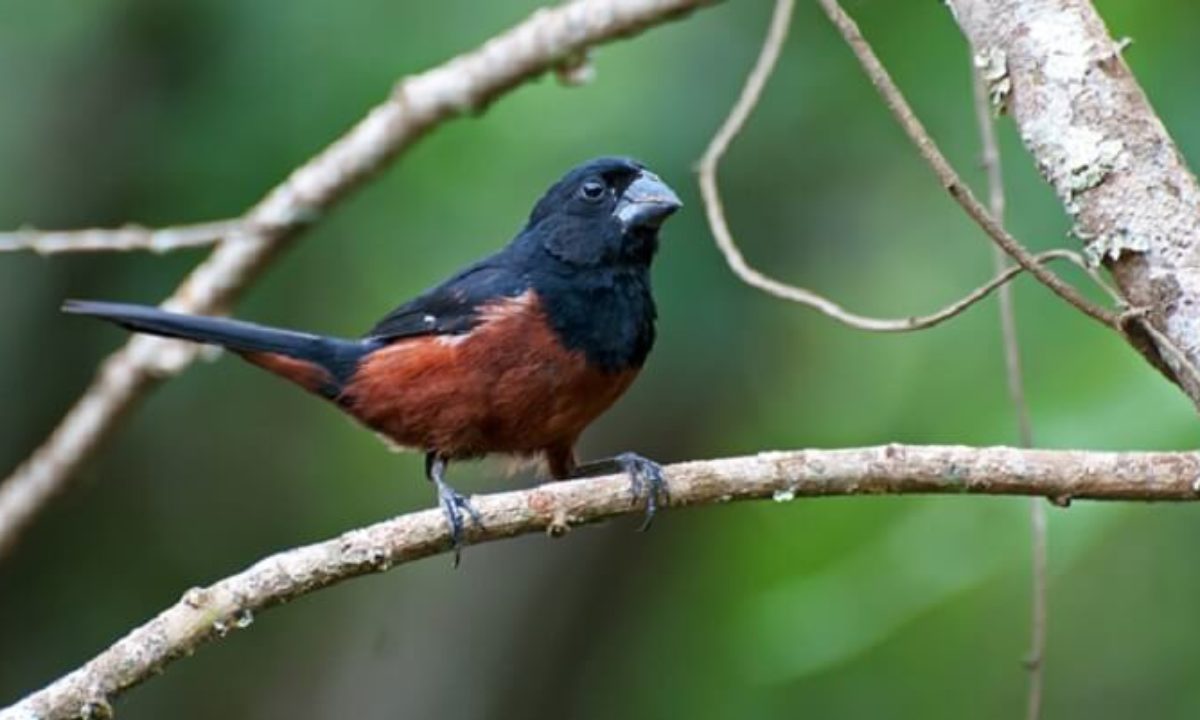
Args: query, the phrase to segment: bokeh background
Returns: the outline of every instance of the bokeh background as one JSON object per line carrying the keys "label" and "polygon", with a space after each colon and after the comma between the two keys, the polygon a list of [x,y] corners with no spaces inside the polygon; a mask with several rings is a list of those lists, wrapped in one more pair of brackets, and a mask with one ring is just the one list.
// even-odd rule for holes
{"label": "bokeh background", "polygon": [[[576,531],[560,542],[534,536],[470,549],[457,573],[444,556],[344,584],[276,610],[120,699],[122,718],[541,718],[766,717],[1011,718],[1023,712],[1029,583],[1027,501],[905,497],[748,504],[670,513],[642,536],[630,520]],[[896,337],[862,334],[744,287],[726,270],[704,225],[691,167],[731,103],[757,50],[771,7],[764,1],[726,4],[595,53],[596,81],[570,90],[547,78],[507,95],[481,116],[447,124],[316,226],[248,293],[237,314],[263,322],[354,335],[391,307],[512,236],[538,193],[568,165],[601,153],[638,155],[678,188],[689,207],[669,224],[655,277],[661,313],[660,344],[635,389],[586,436],[586,456],[633,449],[667,462],[785,448],[901,442],[1001,444],[1014,441],[1014,418],[1006,399],[994,300],[933,331]],[[236,214],[357,119],[398,78],[470,48],[534,10],[533,0],[489,1],[0,0],[0,226],[71,227],[208,220]],[[193,587],[220,578],[267,554],[432,503],[417,455],[395,456],[328,406],[226,357],[161,386],[132,415],[0,567],[0,702],[11,701],[76,666]],[[782,278],[815,287],[862,313],[927,313],[991,275],[991,248],[926,171],[814,3],[801,3],[782,63],[755,118],[731,151],[721,176],[732,223],[751,260]],[[1200,507],[1080,504],[1050,513],[1051,584],[1046,716],[1195,718],[1200,708],[1194,669],[1200,646]],[[43,439],[124,333],[56,312],[67,296],[157,302],[204,254],[200,249],[161,257],[144,254],[0,257],[0,472],[9,470]],[[1197,417],[1187,401],[1119,341],[1027,280],[1017,281],[1017,307],[1036,437],[1042,447],[1171,449],[1195,446]],[[848,2],[930,129],[967,177],[980,181],[966,47],[941,2]],[[1186,156],[1200,157],[1197,28],[1200,6],[1188,0],[1099,1],[1114,34],[1135,39],[1127,57]],[[1013,231],[1038,249],[1071,244],[1067,221],[1005,120],[1000,122]],[[457,486],[475,493],[511,486],[499,462],[454,468]]]}

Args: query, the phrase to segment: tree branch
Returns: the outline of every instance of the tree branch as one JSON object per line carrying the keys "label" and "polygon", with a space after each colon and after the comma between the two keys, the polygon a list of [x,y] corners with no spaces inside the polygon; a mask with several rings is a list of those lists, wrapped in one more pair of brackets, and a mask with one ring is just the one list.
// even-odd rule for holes
{"label": "tree branch", "polygon": [[[247,212],[217,249],[190,275],[162,307],[179,312],[204,314],[224,311],[294,237],[410,145],[445,120],[482,110],[493,100],[518,85],[574,58],[591,46],[637,33],[708,4],[707,0],[580,0],[538,11],[517,26],[489,40],[483,46],[431,70],[400,80],[387,99],[333,144],[298,169]],[[66,486],[74,472],[118,422],[120,418],[158,379],[180,373],[196,356],[197,347],[167,339],[138,336],[104,361],[94,381],[43,444],[0,487],[0,557],[11,548],[19,534],[45,504]]]}
{"label": "tree branch", "polygon": [[0,233],[0,252],[29,251],[44,255],[80,252],[121,251],[145,250],[157,253],[212,245],[232,234],[238,225],[236,220],[222,221],[154,229],[133,225],[110,229],[92,229],[65,231],[45,231],[29,229]]}
{"label": "tree branch", "polygon": [[[892,333],[925,330],[957,316],[999,288],[1006,288],[1009,281],[1026,269],[1020,266],[1010,268],[998,267],[996,276],[958,300],[930,314],[897,318],[878,318],[861,315],[847,310],[834,301],[812,290],[779,281],[751,266],[742,253],[728,225],[717,177],[720,162],[734,139],[739,135],[759,101],[766,84],[774,70],[789,31],[795,0],[777,0],[759,56],[747,78],[740,95],[722,124],[713,136],[697,166],[698,178],[710,230],[730,269],[745,283],[775,297],[807,306],[851,328],[872,332]],[[1055,249],[1032,257],[1039,264],[1058,259],[1067,259],[1086,269],[1086,264],[1077,253]]]}
{"label": "tree branch", "polygon": [[818,0],[832,22],[842,35],[889,108],[926,162],[952,197],[998,246],[1049,289],[1088,316],[1115,329],[1122,330],[1120,315],[1093,303],[1051,271],[1036,262],[1035,256],[1001,226],[982,205],[950,164],[914,113],[901,92],[861,33],[857,25],[836,0]]}
{"label": "tree branch", "polygon": [[[771,498],[781,502],[798,497],[927,493],[1044,496],[1064,505],[1073,499],[1170,501],[1200,500],[1200,453],[1119,453],[932,446],[889,445],[869,448],[781,452],[673,465],[666,470],[672,507],[719,504],[731,501]],[[36,717],[42,720],[103,715],[116,695],[162,671],[166,665],[233,630],[247,626],[260,611],[357,576],[374,573],[446,551],[449,537],[442,513],[433,509],[408,514],[346,533],[334,539],[278,553],[208,587],[189,590],[178,603],[130,633],[82,667],[1,712],[0,720]],[[631,501],[627,477],[608,477],[552,483],[526,490],[472,498],[484,527],[469,526],[466,542],[472,545],[542,531],[560,534],[570,527],[643,511]]]}
{"label": "tree branch", "polygon": [[[1030,503],[1031,581],[1030,646],[1024,662],[1029,674],[1026,708],[1026,720],[1039,720],[1041,714],[1044,678],[1043,662],[1045,653],[1047,605],[1047,532],[1046,503],[1040,498],[1031,498]],[[1005,285],[998,294],[999,316],[1003,343],[1006,383],[1016,419],[1020,447],[1029,448],[1034,444],[1031,416],[1024,388],[1019,339],[1011,286]],[[994,125],[987,81],[972,61],[971,66],[974,106],[981,142],[982,163],[986,173],[989,211],[999,224],[1004,224],[1005,196],[1000,152]],[[1000,248],[994,247],[994,266],[998,272],[1008,267],[1007,256]]]}
{"label": "tree branch", "polygon": [[1138,332],[1139,326],[1129,327],[1131,340],[1160,367],[1168,371],[1199,408],[1200,399],[1200,303],[1200,187],[1121,56],[1123,44],[1112,39],[1089,0],[951,0],[947,3],[982,64],[988,65],[993,97],[1010,112],[1030,153],[1059,196],[1089,254],[1108,265],[1130,305],[1148,309],[1146,320],[1160,332]]}

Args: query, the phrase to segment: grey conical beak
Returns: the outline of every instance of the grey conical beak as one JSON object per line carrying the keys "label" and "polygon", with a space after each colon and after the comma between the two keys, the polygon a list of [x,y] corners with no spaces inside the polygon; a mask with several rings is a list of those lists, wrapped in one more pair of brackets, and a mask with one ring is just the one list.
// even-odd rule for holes
{"label": "grey conical beak", "polygon": [[666,218],[682,207],[682,203],[672,189],[653,173],[643,170],[638,177],[627,187],[619,200],[614,213],[626,231],[637,228],[658,228]]}

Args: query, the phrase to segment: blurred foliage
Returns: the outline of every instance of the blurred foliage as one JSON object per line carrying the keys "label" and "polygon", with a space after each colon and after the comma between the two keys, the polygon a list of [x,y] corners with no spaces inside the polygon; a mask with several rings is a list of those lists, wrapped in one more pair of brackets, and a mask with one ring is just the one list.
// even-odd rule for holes
{"label": "blurred foliage", "polygon": [[[1027,505],[1023,500],[903,497],[767,503],[669,513],[645,536],[625,522],[579,531],[561,543],[534,537],[469,550],[458,573],[442,557],[316,594],[203,651],[121,700],[122,717],[602,718],[631,717],[1013,718],[1023,711],[1028,613]],[[705,228],[690,168],[732,101],[758,47],[770,6],[731,2],[595,53],[596,81],[570,90],[547,78],[509,94],[480,117],[446,125],[319,224],[246,296],[238,315],[284,325],[349,335],[456,267],[508,240],[543,187],[577,160],[614,151],[641,157],[679,189],[689,208],[669,225],[656,274],[661,341],[636,388],[586,437],[586,456],[633,448],[664,461],[784,448],[906,442],[1010,443],[1016,433],[1004,390],[997,318],[993,301],[938,329],[910,336],[863,335],[739,285],[722,264]],[[236,214],[357,119],[401,75],[438,63],[527,15],[537,2],[251,2],[231,0],[0,0],[0,227],[192,222]],[[201,364],[158,390],[133,414],[0,569],[0,700],[10,700],[74,667],[192,587],[236,571],[262,555],[431,503],[416,455],[393,456],[335,411],[235,360]],[[922,165],[814,4],[802,3],[780,68],[747,132],[735,143],[721,176],[732,223],[751,260],[782,278],[812,286],[865,313],[923,313],[961,294],[991,274],[991,249]],[[1200,690],[1191,677],[1200,571],[1189,550],[1200,542],[1200,508],[1080,504],[1050,513],[1051,586],[1047,717],[1196,717]],[[12,468],[45,436],[122,333],[56,313],[65,296],[158,301],[204,253],[0,259],[0,469]],[[1017,308],[1037,440],[1042,447],[1181,448],[1195,445],[1195,415],[1188,402],[1120,342],[1024,278],[1017,282]],[[848,2],[932,132],[971,181],[980,181],[965,44],[940,2]],[[1200,5],[1186,0],[1099,3],[1115,34],[1137,40],[1126,56],[1186,154],[1200,155],[1200,97],[1190,85]],[[1005,120],[1001,126],[1012,230],[1038,249],[1068,244],[1067,221]],[[478,493],[502,487],[502,463],[454,467],[459,486]]]}

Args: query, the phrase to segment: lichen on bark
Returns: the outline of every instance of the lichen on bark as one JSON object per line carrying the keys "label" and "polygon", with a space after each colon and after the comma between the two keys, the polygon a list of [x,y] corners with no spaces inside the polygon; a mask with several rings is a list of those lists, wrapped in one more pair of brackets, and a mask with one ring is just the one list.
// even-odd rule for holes
{"label": "lichen on bark", "polygon": [[1200,366],[1200,187],[1123,59],[1127,40],[1114,40],[1089,0],[949,0],[953,15],[979,57],[1004,57],[1005,78],[1012,86],[1006,104],[1025,145],[1073,220],[1073,231],[1092,260],[1109,268],[1129,306],[1145,310],[1145,316],[1180,353],[1174,353],[1149,338],[1131,338],[1153,364],[1167,372],[1200,407],[1200,380],[1183,365]]}

